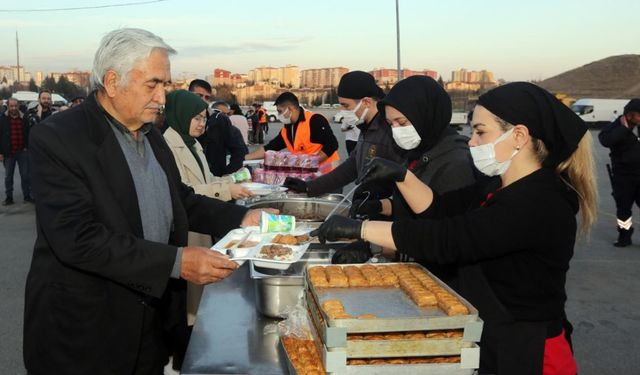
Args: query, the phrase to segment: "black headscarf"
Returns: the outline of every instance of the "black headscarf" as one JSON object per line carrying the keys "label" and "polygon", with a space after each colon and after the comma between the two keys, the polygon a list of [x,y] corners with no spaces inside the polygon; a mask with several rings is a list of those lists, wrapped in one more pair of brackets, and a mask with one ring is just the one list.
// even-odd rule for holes
{"label": "black headscarf", "polygon": [[576,149],[583,136],[587,131],[587,127],[582,119],[550,93],[536,85],[525,82],[514,82],[495,88],[480,96],[477,103],[501,119],[515,125],[521,124],[526,126],[532,136],[542,141],[550,153],[543,163],[544,167],[554,168],[569,157]]}
{"label": "black headscarf", "polygon": [[422,140],[416,149],[412,150],[411,154],[422,153],[433,147],[442,137],[449,126],[452,114],[452,106],[450,97],[444,89],[432,78],[424,76],[412,76],[397,82],[383,100],[378,103],[378,109],[382,116],[385,117],[385,106],[389,105],[401,112],[411,123],[415,128]]}

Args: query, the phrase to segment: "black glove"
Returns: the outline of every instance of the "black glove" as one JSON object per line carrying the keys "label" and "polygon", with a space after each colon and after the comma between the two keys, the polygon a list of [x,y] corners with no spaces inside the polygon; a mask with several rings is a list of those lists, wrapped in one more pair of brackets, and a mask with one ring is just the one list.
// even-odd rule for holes
{"label": "black glove", "polygon": [[297,178],[287,177],[286,176],[285,182],[284,180],[283,186],[293,191],[306,193],[308,190],[307,183],[303,180]]}
{"label": "black glove", "polygon": [[359,216],[364,216],[371,217],[378,214],[382,211],[382,205],[381,200],[375,199],[373,200],[354,200],[350,208],[349,217],[353,218],[357,218]]}
{"label": "black glove", "polygon": [[349,264],[364,263],[372,257],[372,254],[370,250],[370,244],[364,241],[357,241],[350,243],[339,249],[338,248],[332,258],[332,264]]}
{"label": "black glove", "polygon": [[321,244],[323,244],[327,241],[337,241],[343,239],[360,239],[362,221],[351,219],[346,217],[333,215],[320,226],[309,234],[313,237],[317,236]]}
{"label": "black glove", "polygon": [[407,171],[406,167],[389,160],[378,157],[375,157],[366,164],[363,175],[355,183],[368,184],[372,182],[385,181],[391,181],[400,182],[404,181]]}

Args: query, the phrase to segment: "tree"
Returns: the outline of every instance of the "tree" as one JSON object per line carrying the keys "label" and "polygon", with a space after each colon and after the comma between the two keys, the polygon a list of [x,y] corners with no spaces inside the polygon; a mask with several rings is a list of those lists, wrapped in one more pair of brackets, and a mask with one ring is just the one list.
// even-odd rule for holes
{"label": "tree", "polygon": [[316,96],[313,100],[311,104],[316,107],[321,105],[322,103],[322,95],[318,96]]}
{"label": "tree", "polygon": [[11,89],[7,87],[2,87],[4,88],[0,88],[0,99],[7,99],[11,97],[12,93]]}
{"label": "tree", "polygon": [[237,98],[236,97],[232,92],[232,87],[228,85],[217,85],[219,86],[215,86],[217,99],[226,101],[228,103],[232,103],[237,102]]}
{"label": "tree", "polygon": [[337,91],[333,86],[329,92],[328,99],[327,101],[331,104],[339,103],[338,102],[338,98]]}
{"label": "tree", "polygon": [[36,84],[35,80],[32,77],[29,82],[29,91],[36,92],[40,91],[39,90],[37,85]]}
{"label": "tree", "polygon": [[437,81],[440,86],[443,87],[444,87],[444,82],[442,78],[442,76],[440,76]]}
{"label": "tree", "polygon": [[56,82],[54,78],[50,76],[48,76],[42,81],[41,88],[42,90],[46,90],[51,91],[51,92],[56,91]]}
{"label": "tree", "polygon": [[391,88],[391,87],[388,81],[387,81],[384,86],[383,90],[385,94],[388,94],[390,92]]}

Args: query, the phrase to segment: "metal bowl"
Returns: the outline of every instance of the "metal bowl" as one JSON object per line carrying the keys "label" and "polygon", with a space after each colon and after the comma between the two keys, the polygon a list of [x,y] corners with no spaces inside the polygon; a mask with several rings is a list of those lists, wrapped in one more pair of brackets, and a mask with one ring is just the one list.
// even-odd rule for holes
{"label": "metal bowl", "polygon": [[308,264],[329,264],[330,260],[329,251],[324,250],[318,251],[311,251],[306,254],[300,262],[294,263],[288,270],[274,270],[255,266],[252,261],[250,271],[251,277],[254,281],[255,285],[255,305],[257,310],[264,315],[273,318],[283,318],[288,308],[295,305],[304,288],[304,270]]}
{"label": "metal bowl", "polygon": [[[296,221],[303,222],[320,222],[324,221],[329,213],[339,204],[343,197],[342,195],[334,194],[315,198],[311,198],[304,196],[297,197],[291,196],[284,198],[276,198],[272,199],[268,198],[250,202],[245,205],[250,208],[274,208],[280,210],[280,214],[296,216]],[[336,211],[334,215],[347,216],[351,203],[347,199]]]}

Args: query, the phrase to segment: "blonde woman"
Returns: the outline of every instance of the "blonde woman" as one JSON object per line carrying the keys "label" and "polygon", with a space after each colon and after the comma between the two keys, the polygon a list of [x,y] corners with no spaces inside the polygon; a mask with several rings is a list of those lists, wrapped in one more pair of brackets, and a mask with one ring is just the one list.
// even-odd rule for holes
{"label": "blonde woman", "polygon": [[[252,195],[250,191],[238,184],[234,184],[231,176],[215,177],[210,173],[202,147],[195,138],[203,133],[206,121],[206,103],[196,95],[186,90],[177,90],[168,94],[166,99],[165,114],[168,127],[164,133],[164,137],[173,154],[183,183],[192,187],[196,193],[226,201]],[[187,309],[189,325],[193,325],[203,287],[189,283],[187,291]],[[188,243],[191,246],[211,247],[212,243],[211,236],[199,233],[189,232]]]}
{"label": "blonde woman", "polygon": [[[392,179],[415,214],[428,212],[431,218],[388,222],[364,222],[333,216],[311,235],[319,235],[321,241],[348,238],[362,239],[386,247],[399,249],[417,260],[459,265],[457,291],[477,307],[484,324],[481,345],[480,373],[502,374],[573,375],[578,370],[570,346],[570,328],[564,312],[566,275],[575,244],[576,232],[587,235],[596,217],[597,197],[590,135],[584,122],[548,92],[530,83],[516,82],[496,88],[480,97],[474,111],[472,123],[473,133],[469,144],[475,166],[487,176],[469,187],[438,196],[404,167],[383,159],[374,159],[367,168],[363,183]],[[575,214],[582,213],[579,231]]]}

